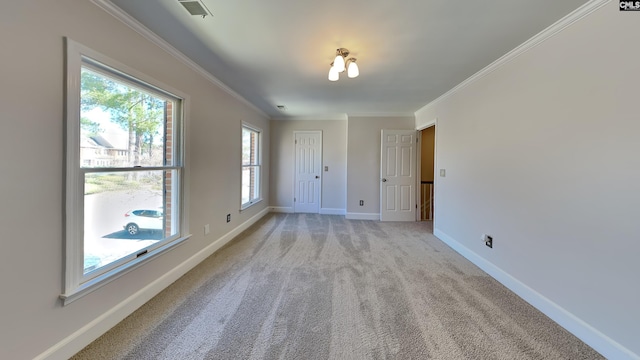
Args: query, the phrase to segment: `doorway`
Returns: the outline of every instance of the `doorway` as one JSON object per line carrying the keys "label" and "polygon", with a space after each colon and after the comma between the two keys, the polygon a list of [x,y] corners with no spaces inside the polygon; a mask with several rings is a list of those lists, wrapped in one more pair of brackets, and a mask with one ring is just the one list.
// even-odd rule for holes
{"label": "doorway", "polygon": [[295,153],[294,178],[294,213],[320,213],[320,207],[321,191],[322,131],[294,131]]}
{"label": "doorway", "polygon": [[416,147],[417,143],[415,130],[389,130],[383,129],[381,136],[381,156],[380,221],[416,221],[416,184],[417,180],[416,171],[417,162],[416,157]]}
{"label": "doorway", "polygon": [[420,131],[420,182],[418,206],[419,210],[418,216],[418,220],[423,221],[432,221],[434,216],[435,207],[434,196],[435,158],[435,124]]}

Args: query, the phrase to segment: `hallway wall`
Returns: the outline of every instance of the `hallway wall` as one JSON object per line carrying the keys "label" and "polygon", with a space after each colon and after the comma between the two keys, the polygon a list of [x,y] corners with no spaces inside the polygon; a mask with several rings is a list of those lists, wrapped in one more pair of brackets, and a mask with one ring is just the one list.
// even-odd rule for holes
{"label": "hallway wall", "polygon": [[[523,53],[417,112],[416,127],[437,118],[437,167],[446,170],[446,177],[436,177],[436,211],[435,234],[514,288],[528,300],[608,357],[619,359],[640,357],[640,330],[639,287],[640,222],[637,218],[640,201],[640,124],[637,107],[640,49],[631,39],[631,34],[640,34],[640,18],[637,13],[619,12],[617,1],[612,1]],[[486,247],[480,237],[484,234],[494,235],[493,249]]]}

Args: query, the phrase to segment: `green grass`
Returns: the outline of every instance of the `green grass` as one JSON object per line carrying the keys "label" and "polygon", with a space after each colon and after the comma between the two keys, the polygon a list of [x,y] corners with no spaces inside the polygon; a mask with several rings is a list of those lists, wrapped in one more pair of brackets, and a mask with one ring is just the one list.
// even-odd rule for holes
{"label": "green grass", "polygon": [[85,195],[93,194],[110,191],[144,189],[157,190],[162,190],[162,178],[158,175],[138,174],[138,179],[135,178],[134,173],[109,173],[107,174],[87,174],[85,177]]}

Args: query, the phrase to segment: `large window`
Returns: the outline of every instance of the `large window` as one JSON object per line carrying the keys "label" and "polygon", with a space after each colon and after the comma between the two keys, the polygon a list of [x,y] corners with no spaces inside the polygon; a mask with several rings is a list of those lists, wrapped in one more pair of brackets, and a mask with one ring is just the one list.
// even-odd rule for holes
{"label": "large window", "polygon": [[78,44],[68,40],[67,59],[67,143],[66,270],[65,293],[62,297],[67,303],[105,283],[173,245],[183,238],[182,217],[182,185],[184,174],[182,144],[182,99],[171,92],[157,85],[119,64]]}
{"label": "large window", "polygon": [[260,185],[260,176],[261,172],[260,157],[260,130],[243,124],[242,131],[242,176],[241,199],[241,209],[244,209],[261,200]]}

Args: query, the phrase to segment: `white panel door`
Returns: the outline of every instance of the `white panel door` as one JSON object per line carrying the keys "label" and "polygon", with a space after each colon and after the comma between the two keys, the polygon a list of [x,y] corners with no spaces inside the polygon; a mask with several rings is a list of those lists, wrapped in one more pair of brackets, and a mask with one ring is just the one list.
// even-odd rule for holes
{"label": "white panel door", "polygon": [[381,147],[381,202],[380,217],[381,221],[415,221],[416,207],[415,199],[416,191],[416,130],[382,130]]}
{"label": "white panel door", "polygon": [[320,208],[321,190],[321,173],[322,133],[319,131],[312,131],[308,132],[295,132],[295,177],[294,182],[295,186],[294,197],[294,212],[299,213],[319,213]]}

